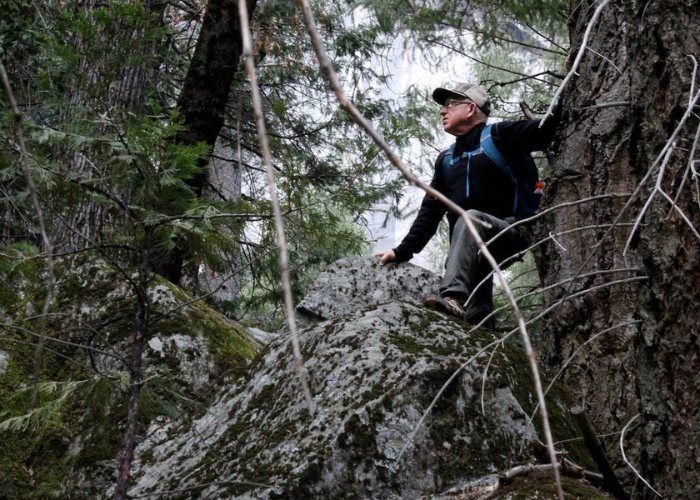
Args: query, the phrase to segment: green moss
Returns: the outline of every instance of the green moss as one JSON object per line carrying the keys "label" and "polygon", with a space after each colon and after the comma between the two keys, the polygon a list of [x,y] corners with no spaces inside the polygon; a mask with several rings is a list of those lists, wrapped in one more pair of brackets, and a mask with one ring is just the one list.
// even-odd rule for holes
{"label": "green moss", "polygon": [[[52,419],[39,428],[23,433],[4,431],[0,437],[0,499],[49,498],[59,491],[70,491],[75,470],[92,468],[104,460],[114,461],[123,445],[123,425],[126,413],[126,396],[117,383],[96,377],[84,345],[103,350],[122,350],[121,355],[128,360],[134,329],[134,301],[131,289],[120,273],[86,253],[77,257],[56,261],[55,270],[57,281],[56,294],[50,313],[61,313],[49,317],[45,332],[49,338],[57,338],[71,343],[47,342],[43,355],[41,380],[88,380],[84,388],[77,392]],[[0,258],[0,313],[13,321],[0,327],[0,335],[5,341],[0,347],[11,355],[8,369],[0,378],[0,408],[6,409],[10,398],[33,374],[36,319],[26,319],[40,310],[45,296],[45,268],[41,260],[28,260],[10,265]],[[189,304],[166,315],[164,320],[151,325],[150,335],[167,335],[175,332],[203,339],[208,344],[218,370],[215,379],[225,374],[230,378],[241,374],[257,354],[257,346],[240,327],[188,296],[154,276],[153,285],[166,285],[179,304]],[[202,391],[196,394],[178,379],[179,361],[174,355],[161,358],[154,357],[151,366],[160,375],[149,378],[142,390],[139,419],[142,426],[157,415],[194,414],[199,405],[192,398],[207,397]],[[150,309],[150,319],[166,313],[171,304],[153,303]],[[113,360],[108,363],[111,377],[127,371],[123,361]],[[22,415],[28,410],[19,406],[13,415]],[[201,354],[193,350],[185,355],[193,359]]]}
{"label": "green moss", "polygon": [[423,352],[426,348],[426,346],[422,344],[413,336],[403,336],[396,334],[390,334],[387,339],[402,352],[406,354],[417,355]]}
{"label": "green moss", "polygon": [[[523,408],[527,415],[533,416],[533,421],[539,436],[544,436],[542,422],[539,411],[535,414],[538,402],[531,373],[531,369],[525,352],[511,345],[506,347],[506,353],[492,359],[493,373],[498,373],[501,378],[499,383],[510,387],[516,399]],[[554,440],[558,442],[564,442],[563,446],[567,453],[568,458],[588,470],[597,470],[596,466],[582,441],[577,427],[569,413],[569,409],[573,404],[566,391],[560,384],[554,384],[545,397],[550,427]],[[544,389],[549,385],[549,381],[541,375]]]}
{"label": "green moss", "polygon": [[379,453],[376,438],[376,423],[370,420],[366,425],[362,420],[358,414],[353,414],[346,421],[343,432],[338,437],[338,445],[349,453],[350,457],[349,464],[351,468],[368,461],[375,462],[386,458],[383,454]]}
{"label": "green moss", "polygon": [[[538,472],[514,478],[509,484],[501,484],[495,495],[491,497],[495,500],[499,499],[518,500],[556,500],[558,496],[552,472]],[[565,500],[609,500],[613,497],[602,491],[598,490],[581,480],[576,480],[562,475],[562,488]]]}

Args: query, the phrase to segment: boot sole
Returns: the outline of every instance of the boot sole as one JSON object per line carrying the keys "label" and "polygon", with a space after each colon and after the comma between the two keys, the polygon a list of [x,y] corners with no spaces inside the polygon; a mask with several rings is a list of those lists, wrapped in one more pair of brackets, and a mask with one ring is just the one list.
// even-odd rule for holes
{"label": "boot sole", "polygon": [[442,297],[438,295],[429,295],[425,298],[425,302],[428,307],[433,310],[444,313],[450,316],[461,320],[466,321],[466,314],[454,311]]}

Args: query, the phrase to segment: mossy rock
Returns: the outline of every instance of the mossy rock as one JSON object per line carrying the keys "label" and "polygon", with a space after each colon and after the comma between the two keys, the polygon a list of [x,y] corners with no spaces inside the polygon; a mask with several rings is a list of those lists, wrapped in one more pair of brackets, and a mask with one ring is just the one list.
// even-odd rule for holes
{"label": "mossy rock", "polygon": [[[136,276],[134,270],[118,270],[97,257],[83,254],[74,257],[55,260],[55,294],[45,324],[40,376],[41,389],[34,414],[29,411],[37,343],[41,326],[40,316],[47,290],[47,270],[42,260],[31,259],[0,262],[0,333],[6,364],[0,375],[0,408],[10,410],[0,420],[15,417],[12,426],[21,430],[0,431],[0,498],[40,498],[66,494],[73,498],[96,498],[115,482],[119,450],[122,446],[131,353],[135,327],[136,294],[128,279]],[[150,275],[148,289],[146,344],[140,408],[141,432],[145,432],[151,420],[193,418],[203,412],[217,389],[243,375],[262,347],[243,328],[161,278]]]}
{"label": "mossy rock", "polygon": [[[272,343],[251,369],[250,376],[219,395],[207,416],[147,444],[138,450],[149,458],[138,465],[133,496],[191,488],[184,498],[259,498],[264,499],[419,498],[534,460],[529,443],[538,435],[521,398],[532,411],[535,399],[527,357],[514,344],[501,344],[491,331],[472,330],[469,325],[410,303],[392,301],[303,328],[299,334],[316,412],[306,410],[289,344],[284,338]],[[556,440],[575,437],[565,431],[571,426],[553,424]],[[430,412],[426,411],[440,390],[442,394]],[[198,488],[204,477],[209,487]],[[183,478],[167,484],[172,477]]]}

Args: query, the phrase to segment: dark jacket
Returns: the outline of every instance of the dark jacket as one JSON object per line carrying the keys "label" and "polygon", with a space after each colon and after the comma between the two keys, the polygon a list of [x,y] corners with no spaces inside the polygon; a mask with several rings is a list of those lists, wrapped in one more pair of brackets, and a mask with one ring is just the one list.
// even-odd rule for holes
{"label": "dark jacket", "polygon": [[[503,219],[513,216],[515,185],[504,171],[484,154],[473,155],[469,164],[469,196],[467,196],[467,160],[464,159],[452,165],[445,174],[442,164],[446,151],[442,151],[435,163],[435,171],[430,186],[444,195],[465,210],[475,209]],[[517,178],[519,174],[517,170],[521,163],[518,159],[523,153],[546,150],[552,140],[561,115],[561,106],[556,106],[554,116],[550,116],[540,129],[540,120],[503,121],[492,125],[492,137],[497,148],[505,157]],[[397,263],[407,261],[422,250],[437,230],[440,221],[447,210],[443,203],[426,193],[418,214],[409,232],[398,247],[394,249]],[[462,136],[457,136],[453,158],[459,158],[462,153],[478,149],[480,142],[480,136],[485,124],[479,124]],[[450,210],[447,215],[451,234],[459,215]]]}

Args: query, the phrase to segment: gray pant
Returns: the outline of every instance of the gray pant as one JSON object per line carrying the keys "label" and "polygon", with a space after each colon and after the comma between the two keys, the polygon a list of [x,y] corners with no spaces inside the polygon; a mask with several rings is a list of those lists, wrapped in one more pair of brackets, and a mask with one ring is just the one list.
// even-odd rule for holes
{"label": "gray pant", "polygon": [[[475,292],[474,288],[493,270],[487,260],[482,257],[475,239],[464,221],[460,216],[453,230],[446,264],[446,268],[440,289],[440,295],[447,296],[467,297],[474,293],[465,307],[467,318],[482,317],[493,311],[493,280],[490,276]],[[528,243],[521,233],[521,228],[515,227],[509,229],[487,247],[499,264],[527,247]],[[486,242],[499,233],[510,226],[510,222],[476,210],[468,210],[468,214],[475,219],[484,221],[492,227],[488,228],[477,222],[473,223],[482,240]]]}

